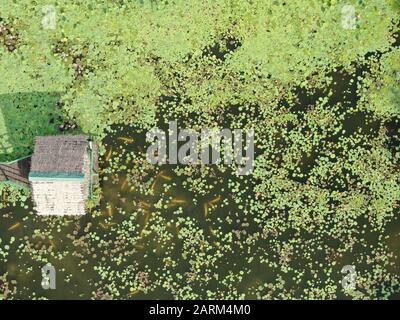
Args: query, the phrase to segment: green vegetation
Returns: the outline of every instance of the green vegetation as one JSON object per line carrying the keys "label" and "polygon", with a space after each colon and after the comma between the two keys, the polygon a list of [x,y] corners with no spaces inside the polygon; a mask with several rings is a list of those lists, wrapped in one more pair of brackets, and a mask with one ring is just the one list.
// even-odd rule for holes
{"label": "green vegetation", "polygon": [[32,153],[32,148],[34,144],[34,138],[39,135],[58,134],[58,125],[61,125],[60,120],[60,113],[56,105],[60,96],[56,93],[32,93],[22,93],[6,94],[0,95],[0,161],[12,161],[27,156]]}
{"label": "green vegetation", "polygon": [[[2,197],[2,201],[0,204],[0,209],[6,208],[9,206],[16,206],[16,204],[24,204],[28,199],[31,195],[30,190],[26,187],[8,181],[6,182],[0,182],[0,193]],[[24,205],[24,209],[28,209],[28,206]]]}
{"label": "green vegetation", "polygon": [[[365,299],[385,299],[397,297],[400,290],[400,213],[400,88],[399,12],[398,1],[281,0],[113,1],[70,0],[56,3],[57,25],[55,29],[42,29],[42,2],[25,0],[3,4],[0,10],[0,73],[5,81],[0,81],[0,136],[0,154],[5,153],[5,160],[29,154],[34,135],[53,133],[64,123],[77,123],[78,129],[102,141],[101,179],[102,197],[97,207],[98,195],[89,205],[91,213],[81,218],[52,218],[35,216],[29,197],[11,198],[4,197],[0,217],[0,262],[0,293],[6,298],[135,298],[328,299],[342,298]],[[234,166],[153,166],[145,161],[145,131],[154,126],[165,127],[168,121],[178,119],[180,128],[255,128],[256,156],[254,173],[250,176],[235,176]],[[57,291],[41,290],[39,268],[51,261],[58,273]],[[341,268],[346,265],[355,265],[357,273],[356,290],[343,290]],[[349,3],[356,10],[356,29],[344,29],[341,25],[341,9]]]}

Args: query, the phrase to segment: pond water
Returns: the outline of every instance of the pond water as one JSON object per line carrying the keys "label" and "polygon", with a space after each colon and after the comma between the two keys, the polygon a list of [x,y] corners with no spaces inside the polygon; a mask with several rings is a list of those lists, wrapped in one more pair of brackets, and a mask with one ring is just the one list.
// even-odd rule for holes
{"label": "pond water", "polygon": [[[179,236],[178,216],[193,217],[197,227],[203,230],[204,240],[212,244],[216,250],[222,245],[220,236],[216,235],[215,230],[226,233],[245,228],[247,234],[255,234],[261,231],[257,222],[252,219],[251,208],[256,195],[254,189],[258,182],[250,176],[237,177],[229,170],[223,171],[211,166],[204,185],[212,187],[201,194],[192,190],[186,176],[175,173],[177,166],[167,165],[151,168],[141,164],[137,157],[133,162],[133,155],[143,154],[147,147],[144,133],[133,127],[115,126],[102,143],[105,151],[100,161],[100,185],[102,192],[100,204],[85,216],[76,218],[38,217],[33,213],[32,204],[28,202],[26,207],[8,207],[0,210],[0,237],[4,243],[10,243],[9,255],[6,263],[0,262],[0,275],[8,272],[8,281],[16,280],[17,298],[41,297],[63,299],[83,299],[91,298],[98,285],[105,282],[94,269],[112,253],[86,245],[88,231],[92,232],[105,241],[120,241],[116,227],[135,213],[134,220],[141,236],[135,244],[131,255],[132,265],[142,265],[157,266],[165,263],[165,246],[146,232],[150,224],[157,224],[161,216],[173,237],[165,241],[174,244],[168,254],[172,260],[180,262],[173,271],[184,275],[191,270],[188,262],[182,258],[183,243]],[[244,242],[236,246],[237,250],[225,254],[218,268],[218,274],[222,276],[241,272],[243,264],[247,265],[248,271],[236,288],[250,299],[258,298],[252,291],[261,285],[274,282],[278,276],[284,280],[286,288],[293,285],[293,295],[300,294],[314,274],[311,270],[303,275],[300,286],[294,283],[292,272],[284,273],[257,260],[245,261],[245,257],[270,248],[270,242],[260,238],[256,246]],[[334,83],[331,88],[334,92],[331,103],[342,101],[345,108],[354,106],[357,100],[356,77],[362,73],[361,68],[353,75],[339,73],[333,74]],[[375,231],[367,231],[362,244],[353,246],[356,252],[347,252],[333,259],[336,263],[335,273],[330,276],[332,282],[339,283],[343,276],[340,272],[341,266],[352,263],[352,256],[364,253],[365,248],[382,240]],[[367,113],[348,113],[344,126],[347,136],[358,130],[367,134],[375,135],[381,125]],[[400,276],[400,222],[397,216],[387,227],[387,246],[395,255],[395,266],[391,272]],[[45,261],[52,263],[57,271],[57,289],[45,291],[40,286],[41,276],[40,270]],[[165,289],[158,287],[147,293],[134,291],[130,297],[136,299],[170,299],[174,296]],[[320,92],[310,93],[298,91],[299,103],[294,107],[302,110],[326,93],[326,89]],[[301,160],[301,169],[304,176],[298,182],[305,183],[309,172],[318,157],[318,151]],[[313,236],[307,233],[299,234],[290,230],[277,239],[283,244],[294,238],[307,239]],[[293,263],[303,270],[309,268],[304,258],[308,253],[297,252]],[[315,262],[329,264],[322,250],[314,254]],[[240,202],[236,201],[236,194],[230,187],[234,183],[241,188]],[[210,278],[209,288],[218,288],[221,279]],[[324,239],[334,249],[341,246],[337,239]],[[127,264],[113,264],[113,270],[122,272],[127,269]],[[206,290],[194,281],[192,285],[194,291],[202,292]],[[33,250],[21,250],[23,244],[29,243]],[[367,270],[371,266],[359,264],[358,268]],[[53,258],[58,254],[64,255],[61,260]],[[274,262],[279,265],[281,260],[277,256]],[[338,297],[346,298],[340,291]],[[233,217],[233,222],[224,223]],[[327,275],[319,274],[323,280]],[[333,143],[338,137],[331,137]],[[11,244],[11,237],[17,239]],[[166,118],[159,121],[166,123]]]}

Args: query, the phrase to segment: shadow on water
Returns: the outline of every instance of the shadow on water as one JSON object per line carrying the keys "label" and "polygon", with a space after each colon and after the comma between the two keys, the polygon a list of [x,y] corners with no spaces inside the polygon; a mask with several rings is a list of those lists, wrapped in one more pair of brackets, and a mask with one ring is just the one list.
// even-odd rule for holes
{"label": "shadow on water", "polygon": [[60,92],[30,92],[24,93],[4,94],[0,95],[0,161],[10,161],[28,155],[32,152],[33,143],[35,136],[40,135],[58,134],[58,125],[61,124],[61,111],[57,106],[60,96]]}

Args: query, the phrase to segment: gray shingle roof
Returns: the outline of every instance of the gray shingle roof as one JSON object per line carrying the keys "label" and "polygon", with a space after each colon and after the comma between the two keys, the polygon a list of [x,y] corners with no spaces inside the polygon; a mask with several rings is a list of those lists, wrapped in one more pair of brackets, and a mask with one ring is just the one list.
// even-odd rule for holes
{"label": "gray shingle roof", "polygon": [[84,155],[88,147],[88,137],[84,135],[60,135],[58,136],[45,136],[37,137],[31,164],[31,173],[55,173],[68,174],[83,173],[84,171],[83,164],[84,166]]}

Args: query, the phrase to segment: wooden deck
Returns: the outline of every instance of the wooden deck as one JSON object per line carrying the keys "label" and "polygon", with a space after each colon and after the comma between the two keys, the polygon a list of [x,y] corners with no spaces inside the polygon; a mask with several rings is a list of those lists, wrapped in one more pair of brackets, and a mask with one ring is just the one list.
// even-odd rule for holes
{"label": "wooden deck", "polygon": [[0,163],[0,182],[5,181],[10,181],[24,185],[29,187],[29,182],[28,177],[30,169],[31,161],[31,157],[24,159],[14,163],[8,164]]}

